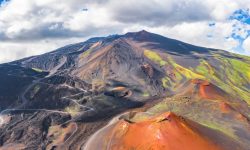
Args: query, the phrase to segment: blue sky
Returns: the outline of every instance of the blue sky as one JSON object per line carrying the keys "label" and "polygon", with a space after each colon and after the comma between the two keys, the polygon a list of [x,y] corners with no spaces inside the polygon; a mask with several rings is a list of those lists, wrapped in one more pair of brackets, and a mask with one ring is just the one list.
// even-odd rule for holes
{"label": "blue sky", "polygon": [[[240,26],[236,24],[234,24],[233,32],[231,36],[232,37],[237,40],[239,41],[239,43],[235,49],[237,52],[242,53],[244,52],[243,43],[249,36],[250,35],[250,31],[248,27],[248,29],[245,29]],[[250,14],[249,9],[238,9],[240,10],[236,10],[229,18],[229,20],[234,20],[232,21],[236,20],[240,22],[240,23],[245,25],[248,26],[250,25]],[[242,31],[240,30],[244,30],[243,32],[247,33],[246,34],[242,36],[241,34],[237,34],[237,31]]]}
{"label": "blue sky", "polygon": [[128,0],[124,1],[110,0],[70,0],[62,2],[61,0],[11,0],[6,3],[0,0],[2,4],[0,8],[0,63],[14,60],[51,51],[64,45],[83,41],[94,36],[106,36],[112,34],[123,34],[127,32],[138,31],[143,29],[172,38],[196,45],[226,50],[232,52],[246,55],[250,55],[250,10],[249,12],[250,5],[249,0],[201,0],[146,0]]}
{"label": "blue sky", "polygon": [[5,1],[7,0],[0,0],[0,4]]}

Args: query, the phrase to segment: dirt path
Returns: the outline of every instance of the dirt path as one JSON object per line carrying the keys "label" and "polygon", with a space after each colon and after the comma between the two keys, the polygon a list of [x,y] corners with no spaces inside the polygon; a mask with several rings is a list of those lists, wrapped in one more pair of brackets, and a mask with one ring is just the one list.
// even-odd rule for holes
{"label": "dirt path", "polygon": [[0,127],[3,123],[4,125],[4,120],[2,116],[0,114]]}
{"label": "dirt path", "polygon": [[66,112],[55,110],[41,109],[6,109],[1,112],[0,113],[0,125],[1,125],[5,124],[4,120],[2,116],[5,114],[7,114],[14,111],[45,111],[54,113],[58,113],[69,114]]}
{"label": "dirt path", "polygon": [[[24,106],[28,103],[28,100],[25,96],[28,92],[29,91],[33,88],[33,86],[37,84],[37,83],[41,83],[39,82],[44,79],[44,78],[40,78],[35,80],[23,91],[25,92],[22,92],[21,96],[20,96],[23,103],[22,104],[19,108],[23,108],[21,107]],[[59,68],[60,69],[67,61],[67,57],[65,56],[63,56],[63,57],[59,64],[53,68],[50,72],[45,78],[48,78],[49,77],[55,74]]]}
{"label": "dirt path", "polygon": [[[6,109],[1,112],[0,113],[0,125],[6,124],[5,123],[3,116],[4,114],[8,114],[14,111],[43,111],[55,113],[70,114],[67,112],[57,110],[39,109],[20,109],[24,107],[29,101],[25,96],[35,85],[39,83],[44,83],[40,81],[44,79],[44,78],[39,78],[35,80],[21,93],[20,97],[23,103],[22,104],[22,105],[15,109]],[[81,112],[85,112],[94,111],[95,109],[78,103],[75,99],[69,98],[76,95],[81,94],[81,93],[78,93],[73,95],[62,97],[62,99],[66,99],[73,102],[74,103],[81,108],[87,108],[87,110]],[[67,61],[67,57],[65,56],[63,56],[60,63],[50,71],[50,72],[45,78],[47,78],[54,75]],[[64,142],[63,144],[70,140],[75,134],[78,130],[78,127],[76,123],[74,123],[76,126],[75,130],[72,133]],[[65,122],[59,125],[62,125],[72,121],[73,119],[72,117],[72,119]],[[79,89],[83,92],[82,93],[83,93],[87,91],[83,89]],[[67,86],[70,88],[75,88],[68,85],[64,85]]]}
{"label": "dirt path", "polygon": [[63,56],[59,64],[52,69],[50,71],[49,75],[45,76],[48,77],[49,77],[55,74],[58,70],[59,69],[67,62],[67,57],[65,56]]}
{"label": "dirt path", "polygon": [[[75,99],[70,98],[68,98],[79,94],[81,93],[76,93],[78,94],[68,96],[62,97],[62,99],[66,99],[73,102],[74,103],[81,108],[85,108],[89,109],[84,112],[93,111],[94,111],[94,108],[86,106],[83,105],[78,103]],[[83,93],[84,93],[84,92],[83,91]]]}
{"label": "dirt path", "polygon": [[[33,80],[33,81],[22,93],[20,97],[23,103],[22,104],[22,105],[15,109],[6,109],[1,112],[0,113],[0,125],[6,124],[5,123],[3,116],[5,114],[12,113],[10,112],[17,111],[44,111],[48,112],[57,113],[70,114],[67,112],[57,110],[39,109],[20,109],[22,108],[26,106],[26,105],[29,101],[25,96],[35,85],[39,83],[44,83],[40,81],[44,79],[44,78],[38,78],[40,79]],[[73,102],[75,104],[81,108],[86,108],[87,110],[81,112],[85,112],[94,111],[94,108],[89,107],[78,103],[75,99],[69,98],[76,95],[81,94],[81,93],[78,93],[73,95],[62,97],[62,99],[66,99]],[[67,57],[65,56],[63,56],[60,63],[50,71],[49,76],[48,74],[45,78],[47,78],[54,75],[58,70],[59,69],[67,62]],[[64,143],[71,139],[74,135],[77,132],[78,128],[77,124],[75,122],[76,128],[72,134],[66,139]],[[65,122],[60,125],[65,124],[72,121],[73,117],[72,119]],[[79,89],[83,92],[82,93],[87,92],[87,91],[83,89]],[[70,88],[75,88],[68,85],[64,85],[67,86]]]}

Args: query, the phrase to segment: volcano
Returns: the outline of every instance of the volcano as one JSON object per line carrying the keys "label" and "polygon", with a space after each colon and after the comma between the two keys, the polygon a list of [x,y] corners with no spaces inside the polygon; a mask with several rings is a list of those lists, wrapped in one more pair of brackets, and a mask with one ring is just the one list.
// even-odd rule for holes
{"label": "volcano", "polygon": [[0,149],[25,149],[29,150],[38,149],[68,149],[73,150],[80,149],[95,150],[99,149],[116,150],[134,149],[138,150],[157,149],[161,150],[165,149],[177,150],[202,149],[229,150],[233,149],[248,150],[250,138],[250,126],[249,122],[250,114],[250,57],[232,53],[223,50],[201,47],[172,39],[143,30],[138,32],[130,32],[123,35],[113,35],[105,37],[95,37],[84,42],[68,45],[48,53],[18,60],[0,65]]}
{"label": "volcano", "polygon": [[[119,150],[136,149],[146,149],[169,150],[177,150],[181,149],[186,150],[218,150],[230,148],[236,149],[240,149],[239,145],[225,136],[216,131],[200,125],[196,123],[186,119],[171,112],[167,112],[162,114],[146,119],[142,121],[134,122],[130,122],[126,120],[121,120],[116,123],[112,128],[108,128],[104,130],[98,134],[96,139],[104,139],[103,142],[97,143],[94,140],[93,143],[88,143],[92,149],[98,149],[98,147],[102,147],[105,149]],[[215,138],[209,137],[203,132],[211,132],[215,137],[220,137],[219,141],[215,140]]]}

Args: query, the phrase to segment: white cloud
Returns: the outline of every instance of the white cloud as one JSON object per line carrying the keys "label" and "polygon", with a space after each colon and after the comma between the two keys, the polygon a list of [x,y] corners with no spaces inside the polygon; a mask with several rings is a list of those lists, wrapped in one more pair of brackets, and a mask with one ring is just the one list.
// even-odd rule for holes
{"label": "white cloud", "polygon": [[[228,22],[224,22],[218,23],[212,28],[208,26],[208,22],[204,21],[202,22],[184,23],[178,24],[174,26],[149,27],[145,26],[137,25],[132,25],[124,29],[123,33],[125,33],[131,31],[137,31],[143,28],[152,32],[167,36],[168,37],[181,40],[185,42],[200,46],[208,47],[210,48],[225,49],[230,51],[239,44],[239,41],[232,38],[224,38],[226,37],[230,37],[230,36],[232,32],[232,24],[234,23]],[[208,35],[212,36],[213,37],[208,37]]]}
{"label": "white cloud", "polygon": [[243,46],[247,55],[248,53],[250,56],[250,37],[249,37],[245,39],[243,43]]}
{"label": "white cloud", "polygon": [[[0,62],[4,62],[32,55],[46,52],[65,45],[69,43],[79,42],[91,36],[101,36],[110,34],[130,32],[145,29],[151,32],[155,32],[173,38],[197,45],[216,48],[231,50],[239,44],[239,41],[230,37],[233,32],[243,38],[248,37],[247,32],[250,28],[249,25],[243,24],[236,21],[229,21],[228,18],[235,10],[243,8],[250,8],[249,0],[239,0],[235,1],[221,0],[178,0],[151,0],[147,1],[143,0],[128,0],[124,1],[110,0],[72,0],[68,1],[54,0],[10,0],[7,4],[3,4],[0,9]],[[215,22],[215,26],[211,27],[207,26],[211,22]],[[234,24],[238,28],[243,30],[235,30]],[[88,9],[87,12],[82,10]]]}
{"label": "white cloud", "polygon": [[69,45],[67,44],[77,43],[77,42],[86,40],[86,38],[71,38],[67,39],[63,39],[45,40],[41,40],[34,42],[24,42],[20,43],[16,42],[0,42],[0,63],[2,63],[7,62],[11,60],[15,60],[31,56],[42,54],[56,49],[60,46]]}

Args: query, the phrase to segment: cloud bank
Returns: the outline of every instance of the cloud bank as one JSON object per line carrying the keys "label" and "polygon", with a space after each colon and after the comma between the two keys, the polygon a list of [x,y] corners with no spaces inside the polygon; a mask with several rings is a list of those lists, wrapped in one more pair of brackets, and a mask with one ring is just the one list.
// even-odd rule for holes
{"label": "cloud bank", "polygon": [[6,62],[25,57],[39,54],[47,52],[70,43],[79,42],[83,41],[92,36],[103,36],[116,33],[121,34],[131,31],[136,31],[144,29],[153,32],[161,34],[168,37],[173,38],[197,45],[222,49],[243,54],[250,54],[250,36],[250,15],[249,11],[250,5],[249,0],[239,0],[235,1],[223,0],[177,0],[151,0],[147,1],[143,0],[127,0],[123,1],[111,0],[72,0],[68,1],[54,0],[11,0],[2,2],[0,8],[0,62]]}

